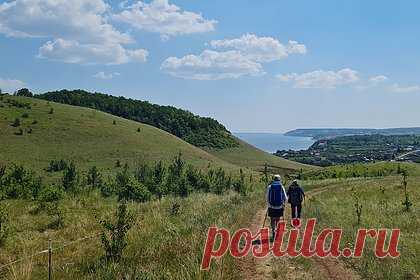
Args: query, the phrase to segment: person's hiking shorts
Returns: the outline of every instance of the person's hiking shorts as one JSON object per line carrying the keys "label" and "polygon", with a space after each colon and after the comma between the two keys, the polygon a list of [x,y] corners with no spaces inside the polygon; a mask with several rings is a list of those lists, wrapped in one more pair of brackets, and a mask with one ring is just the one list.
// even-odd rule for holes
{"label": "person's hiking shorts", "polygon": [[278,209],[268,208],[268,215],[270,218],[274,218],[283,217],[284,209],[285,208]]}

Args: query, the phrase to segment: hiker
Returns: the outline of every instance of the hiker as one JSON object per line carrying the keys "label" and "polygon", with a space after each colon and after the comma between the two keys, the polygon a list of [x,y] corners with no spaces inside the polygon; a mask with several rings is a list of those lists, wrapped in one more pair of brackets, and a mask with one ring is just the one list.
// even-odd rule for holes
{"label": "hiker", "polygon": [[288,201],[291,206],[292,219],[298,218],[299,219],[301,218],[301,214],[302,204],[305,198],[305,194],[302,187],[299,184],[297,180],[293,180],[287,191]]}
{"label": "hiker", "polygon": [[284,213],[284,206],[287,200],[287,196],[284,188],[282,184],[280,175],[275,175],[271,184],[267,188],[266,196],[266,200],[268,205],[267,214],[271,220],[271,225],[272,235],[271,240],[274,240],[277,226],[280,219],[283,219]]}

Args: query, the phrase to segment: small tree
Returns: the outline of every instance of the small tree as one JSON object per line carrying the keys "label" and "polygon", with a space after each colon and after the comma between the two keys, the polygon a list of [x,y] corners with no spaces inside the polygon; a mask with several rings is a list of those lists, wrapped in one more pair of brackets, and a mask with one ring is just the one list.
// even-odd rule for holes
{"label": "small tree", "polygon": [[50,108],[50,110],[48,114],[53,114],[54,112],[54,108]]}
{"label": "small tree", "polygon": [[186,191],[187,190],[185,185],[186,181],[181,181],[184,176],[184,172],[185,164],[184,160],[182,159],[182,155],[180,152],[172,161],[168,169],[167,186],[166,185],[167,190],[171,192],[176,195]]}
{"label": "small tree", "polygon": [[104,229],[101,236],[101,240],[105,251],[105,257],[107,261],[116,262],[118,263],[121,259],[123,254],[123,251],[127,245],[127,234],[131,227],[134,219],[133,215],[127,210],[127,205],[125,200],[121,201],[115,214],[116,221],[113,223],[110,221],[102,221],[100,222]]}
{"label": "small tree", "polygon": [[410,207],[412,206],[412,202],[410,201],[409,194],[407,188],[408,182],[407,184],[407,179],[408,175],[407,172],[403,171],[402,174],[403,178],[402,179],[402,184],[404,191],[405,200],[402,203],[402,204],[405,208],[405,211],[410,211]]}
{"label": "small tree", "polygon": [[49,185],[51,186],[45,187],[41,190],[37,199],[38,203],[38,207],[35,212],[39,212],[44,211],[49,215],[55,219],[49,225],[50,228],[62,228],[64,225],[64,215],[62,210],[60,207],[60,203],[64,196],[64,192],[63,192],[62,188],[54,185]]}
{"label": "small tree", "polygon": [[247,189],[245,179],[245,175],[242,169],[240,169],[240,172],[239,177],[234,184],[234,190],[242,195],[246,195],[247,191]]}
{"label": "small tree", "polygon": [[115,183],[116,181],[116,185],[118,196],[118,201],[127,200],[131,200],[139,202],[145,202],[151,199],[151,194],[145,186],[140,182],[133,178],[133,176],[129,172],[128,167],[126,164],[122,171],[117,173]]}
{"label": "small tree", "polygon": [[21,123],[19,118],[15,118],[14,122],[10,125],[14,127],[18,127],[22,124]]}
{"label": "small tree", "polygon": [[155,165],[153,170],[152,181],[153,186],[148,189],[157,196],[159,200],[166,194],[165,181],[166,169],[162,161],[158,161]]}
{"label": "small tree", "polygon": [[148,165],[144,163],[140,163],[136,168],[134,174],[136,179],[140,182],[144,184],[147,184],[151,176],[151,171]]}
{"label": "small tree", "polygon": [[91,186],[93,189],[98,188],[100,188],[102,184],[102,176],[100,172],[97,168],[98,167],[94,166],[90,168],[87,175],[87,184]]}
{"label": "small tree", "polygon": [[108,177],[107,181],[101,184],[100,189],[101,195],[104,197],[109,197],[115,194],[116,192],[115,188],[115,184],[113,180],[108,175]]}
{"label": "small tree", "polygon": [[270,176],[269,172],[268,165],[266,162],[264,165],[264,169],[263,173],[264,177],[264,181],[265,185],[268,185],[270,182]]}
{"label": "small tree", "polygon": [[64,172],[62,182],[63,186],[66,191],[74,192],[77,191],[78,183],[78,175],[75,164],[72,161],[64,170]]}
{"label": "small tree", "polygon": [[359,225],[361,223],[362,213],[363,206],[361,202],[361,195],[359,192],[355,191],[354,190],[352,195],[354,200],[354,204],[355,212],[357,219],[357,225]]}
{"label": "small tree", "polygon": [[0,204],[0,247],[2,247],[6,242],[9,232],[9,225],[8,227],[9,221],[8,215],[5,208],[5,207]]}
{"label": "small tree", "polygon": [[388,199],[385,188],[382,186],[381,185],[379,189],[380,191],[380,197],[379,204],[385,209],[383,210],[387,210],[388,206]]}

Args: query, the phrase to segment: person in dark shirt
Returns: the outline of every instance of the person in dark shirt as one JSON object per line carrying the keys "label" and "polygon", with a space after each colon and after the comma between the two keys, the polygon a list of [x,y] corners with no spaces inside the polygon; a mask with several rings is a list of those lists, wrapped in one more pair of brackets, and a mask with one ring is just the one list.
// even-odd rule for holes
{"label": "person in dark shirt", "polygon": [[301,217],[302,203],[303,202],[305,198],[305,194],[303,189],[299,184],[297,180],[294,180],[287,190],[287,195],[289,204],[291,205],[292,219],[296,218],[300,219]]}

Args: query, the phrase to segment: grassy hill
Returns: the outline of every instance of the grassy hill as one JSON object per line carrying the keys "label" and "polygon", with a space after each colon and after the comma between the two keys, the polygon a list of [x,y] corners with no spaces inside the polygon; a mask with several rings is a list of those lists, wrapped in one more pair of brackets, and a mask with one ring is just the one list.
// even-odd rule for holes
{"label": "grassy hill", "polygon": [[[40,170],[46,168],[51,160],[57,160],[62,159],[73,160],[82,170],[94,165],[102,169],[109,170],[118,162],[133,164],[139,161],[151,162],[160,160],[167,161],[171,159],[181,152],[186,160],[198,167],[205,168],[210,164],[215,167],[222,167],[228,170],[236,170],[240,167],[247,167],[257,170],[261,169],[265,162],[278,169],[285,171],[293,169],[299,169],[306,166],[275,157],[257,149],[239,140],[240,146],[236,148],[210,150],[206,151],[190,144],[171,134],[152,126],[118,117],[93,109],[61,104],[33,98],[12,96],[5,95],[0,102],[0,148],[0,161],[21,163],[36,170]],[[17,118],[20,122],[20,126],[12,126]]]}
{"label": "grassy hill", "polygon": [[[121,117],[151,125],[168,132],[195,146],[200,147],[221,148],[234,147],[238,145],[228,130],[221,124],[217,121],[211,118],[198,116],[188,111],[170,106],[162,106],[144,101],[98,93],[93,93],[82,90],[61,90],[35,95],[35,97],[55,102],[71,105],[92,108]],[[24,94],[33,95],[28,91],[23,89]]]}
{"label": "grassy hill", "polygon": [[239,145],[238,147],[222,149],[208,149],[208,152],[224,160],[233,164],[243,166],[251,169],[260,171],[264,170],[265,163],[267,163],[269,168],[272,172],[286,173],[295,170],[313,168],[315,167],[303,164],[287,160],[281,158],[267,153],[239,139],[235,139],[238,141]]}
{"label": "grassy hill", "polygon": [[[67,159],[73,161],[83,169],[95,165],[102,169],[111,169],[119,159],[122,164],[127,163],[132,164],[139,160],[148,162],[162,160],[166,162],[181,152],[186,160],[199,167],[205,167],[210,165],[232,169],[236,167],[186,142],[171,134],[154,127],[114,116],[92,109],[72,106],[31,98],[11,96],[4,96],[0,103],[0,161],[21,163],[36,170],[46,168],[51,160]],[[18,117],[20,125],[16,127],[12,126]],[[22,130],[23,135],[19,135]]]}

